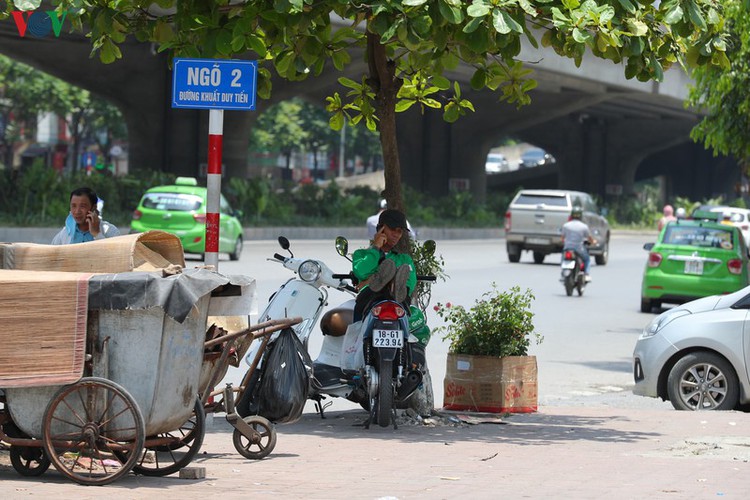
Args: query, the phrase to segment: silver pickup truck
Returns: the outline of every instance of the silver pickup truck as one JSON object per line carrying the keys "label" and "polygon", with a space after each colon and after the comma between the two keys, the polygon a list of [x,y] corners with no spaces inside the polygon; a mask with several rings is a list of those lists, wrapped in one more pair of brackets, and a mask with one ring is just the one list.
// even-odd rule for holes
{"label": "silver pickup truck", "polygon": [[606,265],[608,258],[610,230],[607,220],[600,214],[595,202],[589,194],[577,191],[561,190],[520,190],[511,202],[505,214],[505,230],[507,251],[509,262],[519,262],[523,250],[532,251],[534,263],[543,263],[546,254],[562,252],[561,228],[563,224],[568,221],[573,205],[581,206],[583,210],[582,220],[588,225],[594,238],[598,242],[588,250],[594,258],[597,265]]}

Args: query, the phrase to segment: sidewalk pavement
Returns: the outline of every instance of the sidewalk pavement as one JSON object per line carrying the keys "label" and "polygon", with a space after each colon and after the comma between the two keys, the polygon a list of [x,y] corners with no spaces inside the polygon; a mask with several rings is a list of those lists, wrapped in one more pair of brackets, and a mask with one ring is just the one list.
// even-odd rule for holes
{"label": "sidewalk pavement", "polygon": [[204,499],[210,498],[399,499],[569,498],[574,499],[668,499],[747,498],[750,487],[750,414],[735,412],[684,412],[667,409],[652,410],[615,408],[600,405],[583,407],[541,407],[537,413],[496,416],[449,413],[474,423],[446,426],[447,419],[436,419],[440,425],[432,426],[409,421],[401,423],[398,429],[360,426],[367,414],[358,409],[328,411],[326,420],[307,410],[298,423],[279,425],[277,446],[267,458],[257,461],[246,460],[233,449],[231,428],[221,415],[214,415],[199,455],[189,467],[205,467],[205,479],[180,479],[177,474],[164,478],[129,475],[105,487],[78,486],[60,475],[52,468],[40,478],[22,478],[9,466],[0,466],[0,494],[6,498],[149,499],[155,498]]}

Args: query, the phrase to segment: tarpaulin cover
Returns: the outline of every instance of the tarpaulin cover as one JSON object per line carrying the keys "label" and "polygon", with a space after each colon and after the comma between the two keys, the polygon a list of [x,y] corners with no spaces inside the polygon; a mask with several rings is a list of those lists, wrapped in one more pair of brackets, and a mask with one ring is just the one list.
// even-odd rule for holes
{"label": "tarpaulin cover", "polygon": [[196,302],[202,297],[213,292],[225,295],[235,293],[240,295],[240,287],[253,284],[254,279],[241,275],[227,276],[201,268],[202,269],[186,269],[181,273],[165,277],[155,273],[136,272],[112,274],[103,274],[92,276],[89,283],[89,310],[113,310],[146,309],[152,307],[161,307],[168,316],[181,323],[187,316]]}

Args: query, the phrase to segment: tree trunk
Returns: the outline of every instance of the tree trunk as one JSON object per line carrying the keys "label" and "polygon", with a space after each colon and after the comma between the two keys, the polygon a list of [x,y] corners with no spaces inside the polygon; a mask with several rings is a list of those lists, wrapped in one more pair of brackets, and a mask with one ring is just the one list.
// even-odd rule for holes
{"label": "tree trunk", "polygon": [[396,98],[401,82],[395,78],[395,63],[388,60],[385,47],[380,41],[378,34],[368,33],[367,38],[367,56],[371,81],[375,88],[379,120],[380,140],[383,154],[385,187],[384,194],[389,208],[393,208],[403,211],[403,205],[401,188],[400,163],[398,149],[396,127]]}

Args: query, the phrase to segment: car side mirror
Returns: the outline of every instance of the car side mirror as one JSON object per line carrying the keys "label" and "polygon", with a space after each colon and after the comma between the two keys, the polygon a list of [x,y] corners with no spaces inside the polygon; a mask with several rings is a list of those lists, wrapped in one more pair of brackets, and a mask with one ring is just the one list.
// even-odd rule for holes
{"label": "car side mirror", "polygon": [[643,246],[643,249],[647,251],[652,251],[650,250],[654,247],[654,243],[650,242],[649,243],[645,243]]}

